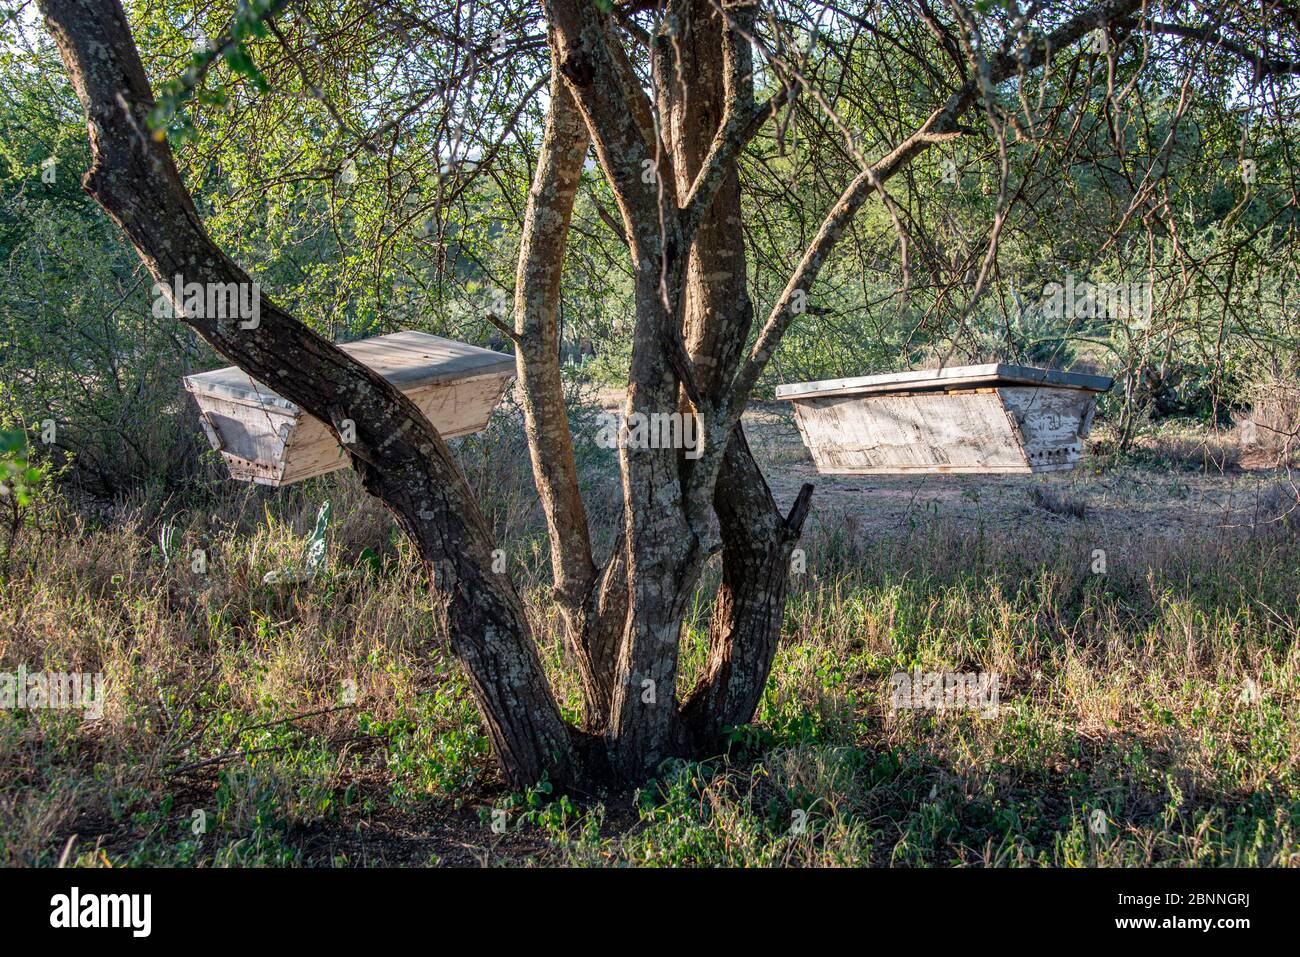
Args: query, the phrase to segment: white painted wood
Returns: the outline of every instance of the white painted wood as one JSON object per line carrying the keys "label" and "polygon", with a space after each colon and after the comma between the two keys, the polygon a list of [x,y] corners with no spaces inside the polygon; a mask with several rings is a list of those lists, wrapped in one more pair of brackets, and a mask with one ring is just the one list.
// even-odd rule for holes
{"label": "white painted wood", "polygon": [[[338,347],[381,374],[405,393],[424,386],[489,372],[514,373],[514,357],[483,348],[416,331],[405,331],[342,344]],[[276,407],[296,413],[297,406],[233,366],[185,377],[186,388],[197,395],[208,395],[249,402],[264,408]]]}
{"label": "white painted wood", "polygon": [[[296,405],[232,367],[187,377],[184,383],[199,404],[201,422],[212,446],[223,454],[233,479],[283,486],[347,466],[349,459],[326,424],[298,409]],[[409,331],[341,345],[342,349],[377,371],[412,398],[445,439],[468,434],[484,429],[515,373],[514,357],[427,334]]]}
{"label": "white painted wood", "polygon": [[1095,394],[1083,390],[1012,387],[997,390],[1009,413],[1013,416],[1023,434],[1022,444],[1029,464],[1037,469],[1053,465],[1072,467],[1082,457],[1086,433],[1095,404]]}

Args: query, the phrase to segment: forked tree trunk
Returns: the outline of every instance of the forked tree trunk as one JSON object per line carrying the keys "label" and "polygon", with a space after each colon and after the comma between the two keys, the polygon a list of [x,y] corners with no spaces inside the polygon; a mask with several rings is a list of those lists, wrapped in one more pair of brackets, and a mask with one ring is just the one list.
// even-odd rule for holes
{"label": "forked tree trunk", "polygon": [[[727,731],[752,719],[769,675],[781,633],[792,551],[805,517],[812,486],[805,486],[788,521],[783,518],[751,453],[741,426],[732,431],[713,499],[722,541],[722,578],[710,618],[710,648],[705,672],[684,703],[684,716],[695,752],[712,755],[723,748]],[[720,403],[741,361],[754,316],[749,293],[739,174],[732,163],[698,229],[689,262],[685,315],[686,343],[701,391]],[[725,24],[720,9],[710,0],[694,0],[682,6],[677,42],[682,52],[682,82],[666,84],[662,112],[670,118],[670,136],[679,188],[684,192],[700,173],[726,108],[723,53]],[[746,87],[736,93],[745,102],[753,101],[752,61],[739,69]]]}
{"label": "forked tree trunk", "polygon": [[684,703],[684,716],[696,749],[706,755],[724,750],[730,731],[753,720],[768,680],[781,636],[791,571],[791,554],[799,538],[811,499],[812,485],[803,485],[787,517],[783,518],[751,454],[741,429],[734,432],[720,476],[715,501],[724,547],[722,553],[722,579],[712,612],[706,672]]}

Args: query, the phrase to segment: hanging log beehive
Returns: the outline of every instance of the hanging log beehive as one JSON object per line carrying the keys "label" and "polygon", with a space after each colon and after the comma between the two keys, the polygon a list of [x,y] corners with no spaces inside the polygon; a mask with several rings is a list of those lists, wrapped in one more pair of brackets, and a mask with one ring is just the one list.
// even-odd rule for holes
{"label": "hanging log beehive", "polygon": [[987,364],[785,385],[776,388],[777,398],[792,401],[802,436],[819,472],[831,474],[1034,473],[1072,469],[1080,458],[1095,410],[1096,395],[1111,388],[1110,378],[1003,364]]}
{"label": "hanging log beehive", "polygon": [[[212,447],[222,453],[232,478],[280,487],[347,466],[350,461],[327,425],[234,366],[185,377],[185,386],[198,402],[201,423]],[[341,349],[383,376],[413,400],[444,438],[466,435],[484,428],[516,371],[514,357],[421,332],[407,331],[340,345]]]}

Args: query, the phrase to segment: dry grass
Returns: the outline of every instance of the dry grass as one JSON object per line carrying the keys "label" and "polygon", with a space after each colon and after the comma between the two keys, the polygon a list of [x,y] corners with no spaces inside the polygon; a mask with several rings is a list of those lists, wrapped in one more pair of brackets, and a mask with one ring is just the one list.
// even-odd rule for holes
{"label": "dry grass", "polygon": [[[20,538],[0,603],[0,666],[104,672],[111,688],[103,719],[82,723],[76,713],[32,710],[0,713],[0,864],[55,864],[75,834],[68,861],[83,865],[553,862],[663,864],[1291,864],[1300,861],[1300,703],[1296,643],[1300,614],[1300,539],[1290,518],[1162,537],[1044,513],[1003,531],[943,517],[889,534],[837,513],[814,514],[804,544],[808,570],[794,580],[783,645],[755,725],[737,730],[730,758],[669,768],[638,795],[611,795],[584,805],[503,791],[459,670],[450,659],[418,566],[384,514],[345,473],[278,493],[222,486],[202,502],[128,501],[93,518],[66,508]],[[527,486],[499,466],[492,445],[462,449],[471,479],[485,485],[552,677],[571,717],[580,699],[547,596],[547,555]],[[891,709],[890,675],[916,669],[997,673],[1001,702],[996,715]],[[288,589],[262,585],[262,575],[296,562],[323,497],[335,508],[326,565],[316,579]],[[684,685],[702,662],[708,603],[701,599],[683,654]],[[498,838],[479,815],[492,806],[509,809],[511,832]],[[196,547],[208,555],[202,574],[185,560]],[[1098,808],[1109,823],[1100,835],[1087,826]],[[162,528],[174,528],[167,557],[158,545]],[[1261,517],[1285,500],[1262,499]]]}
{"label": "dry grass", "polygon": [[1236,438],[1248,460],[1260,467],[1280,467],[1294,464],[1300,454],[1300,380],[1293,375],[1281,375],[1263,381],[1254,388],[1251,397],[1251,412],[1238,418],[1236,429]]}
{"label": "dry grass", "polygon": [[1037,507],[1053,514],[1067,518],[1080,519],[1086,518],[1088,513],[1086,504],[1078,500],[1045,486],[1033,486],[1030,490],[1030,500]]}

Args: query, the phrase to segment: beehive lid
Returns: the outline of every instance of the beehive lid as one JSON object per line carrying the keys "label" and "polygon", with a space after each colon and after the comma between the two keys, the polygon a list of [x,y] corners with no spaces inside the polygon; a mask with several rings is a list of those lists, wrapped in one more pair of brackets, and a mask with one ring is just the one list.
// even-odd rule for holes
{"label": "beehive lid", "polygon": [[[430,385],[480,375],[514,373],[515,367],[514,356],[416,331],[404,331],[339,345],[341,349],[377,372],[404,392]],[[298,411],[297,405],[237,368],[233,366],[185,377],[185,386],[191,393],[280,408],[290,412]]]}
{"label": "beehive lid", "polygon": [[792,400],[822,396],[866,394],[893,394],[929,391],[962,390],[1003,386],[1040,386],[1102,392],[1109,389],[1113,380],[1107,377],[996,363],[826,380],[777,386],[776,395],[777,399]]}

